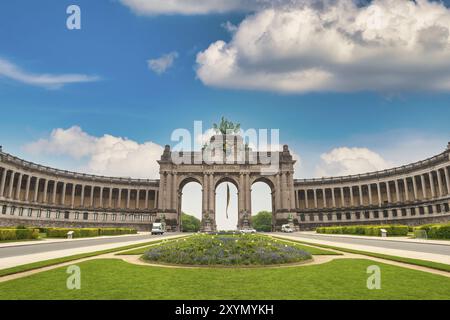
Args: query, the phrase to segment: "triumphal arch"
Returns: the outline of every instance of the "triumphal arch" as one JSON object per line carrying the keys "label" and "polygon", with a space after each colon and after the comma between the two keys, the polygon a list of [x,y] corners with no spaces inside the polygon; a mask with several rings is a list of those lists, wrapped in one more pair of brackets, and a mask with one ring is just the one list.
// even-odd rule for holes
{"label": "triumphal arch", "polygon": [[238,229],[245,229],[251,225],[251,186],[256,182],[264,182],[270,187],[272,199],[272,219],[287,219],[295,214],[294,169],[295,161],[290,153],[288,146],[284,145],[282,151],[254,151],[244,143],[240,135],[214,135],[209,143],[203,147],[201,151],[172,151],[167,144],[159,162],[160,168],[160,179],[158,205],[159,214],[170,219],[175,219],[181,224],[182,189],[189,182],[198,182],[202,187],[202,231],[216,231],[215,193],[217,186],[223,182],[233,183],[238,191]]}

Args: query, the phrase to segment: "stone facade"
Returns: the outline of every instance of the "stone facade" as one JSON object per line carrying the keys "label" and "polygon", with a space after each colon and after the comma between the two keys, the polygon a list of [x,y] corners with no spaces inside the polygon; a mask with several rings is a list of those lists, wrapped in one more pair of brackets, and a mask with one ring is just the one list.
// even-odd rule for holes
{"label": "stone facade", "polygon": [[84,174],[54,169],[29,162],[0,151],[0,225],[29,224],[47,226],[125,226],[148,231],[152,223],[164,217],[170,230],[180,230],[182,189],[188,183],[194,181],[202,185],[202,227],[203,231],[216,230],[215,201],[215,190],[220,183],[227,182],[234,184],[238,191],[238,228],[245,228],[251,224],[251,187],[256,182],[264,182],[270,187],[272,199],[273,229],[278,231],[282,224],[293,221],[297,229],[311,229],[319,225],[384,223],[420,224],[432,221],[448,221],[450,216],[450,144],[444,152],[428,159],[393,169],[357,175],[315,179],[294,179],[294,162],[287,145],[280,152],[253,152],[240,141],[235,145],[241,150],[234,150],[217,158],[204,159],[201,152],[182,152],[177,155],[183,159],[173,158],[174,154],[167,145],[159,162],[160,168],[160,180],[154,180],[106,177]]}

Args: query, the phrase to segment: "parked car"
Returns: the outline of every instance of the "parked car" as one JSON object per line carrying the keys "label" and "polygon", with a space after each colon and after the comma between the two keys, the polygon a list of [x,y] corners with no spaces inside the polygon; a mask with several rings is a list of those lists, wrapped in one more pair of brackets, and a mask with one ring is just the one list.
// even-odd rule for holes
{"label": "parked car", "polygon": [[163,235],[165,231],[165,227],[163,223],[153,223],[151,231],[152,236],[153,235]]}
{"label": "parked car", "polygon": [[282,232],[291,233],[293,232],[293,230],[289,224],[283,224],[281,230]]}
{"label": "parked car", "polygon": [[241,233],[246,234],[251,234],[256,233],[256,230],[252,228],[248,228],[250,229],[243,229],[242,228]]}

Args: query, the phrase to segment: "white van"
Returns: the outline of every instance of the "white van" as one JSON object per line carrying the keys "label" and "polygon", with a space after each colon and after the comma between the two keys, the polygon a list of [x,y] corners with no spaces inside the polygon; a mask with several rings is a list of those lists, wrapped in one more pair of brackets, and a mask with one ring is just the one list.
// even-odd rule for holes
{"label": "white van", "polygon": [[163,223],[153,223],[152,226],[151,234],[154,235],[163,235],[165,231],[165,229]]}
{"label": "white van", "polygon": [[283,224],[281,230],[283,232],[292,233],[293,231],[293,230],[289,224]]}

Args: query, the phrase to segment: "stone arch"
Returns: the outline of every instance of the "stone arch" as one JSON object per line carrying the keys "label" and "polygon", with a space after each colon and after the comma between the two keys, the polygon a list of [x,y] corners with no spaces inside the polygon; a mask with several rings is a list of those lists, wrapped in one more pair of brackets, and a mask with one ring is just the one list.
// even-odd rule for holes
{"label": "stone arch", "polygon": [[270,191],[271,206],[272,220],[272,230],[274,230],[276,222],[276,210],[277,212],[276,204],[276,200],[278,189],[277,191],[275,178],[272,176],[256,176],[251,179],[250,184],[250,189],[251,189],[250,193],[252,193],[252,188],[255,183],[259,183],[260,182],[265,184],[269,187]]}
{"label": "stone arch", "polygon": [[[231,228],[233,229],[240,228],[239,219],[240,221],[240,210],[241,208],[240,201],[243,191],[239,182],[239,175],[231,175],[225,174],[225,175],[218,173],[214,180],[214,190],[212,194],[213,199],[211,199],[213,203],[214,213],[214,221],[216,221],[216,227],[221,222],[217,222],[217,218],[218,219],[226,224],[227,229]],[[228,221],[224,222],[224,215],[220,215],[222,206],[218,206],[217,199],[218,201],[218,188],[227,183],[231,183],[230,189],[231,197],[230,208],[232,211],[228,211]],[[237,211],[233,211],[234,205],[236,210]],[[222,189],[223,193],[224,189]],[[232,213],[235,212],[235,214]]]}

